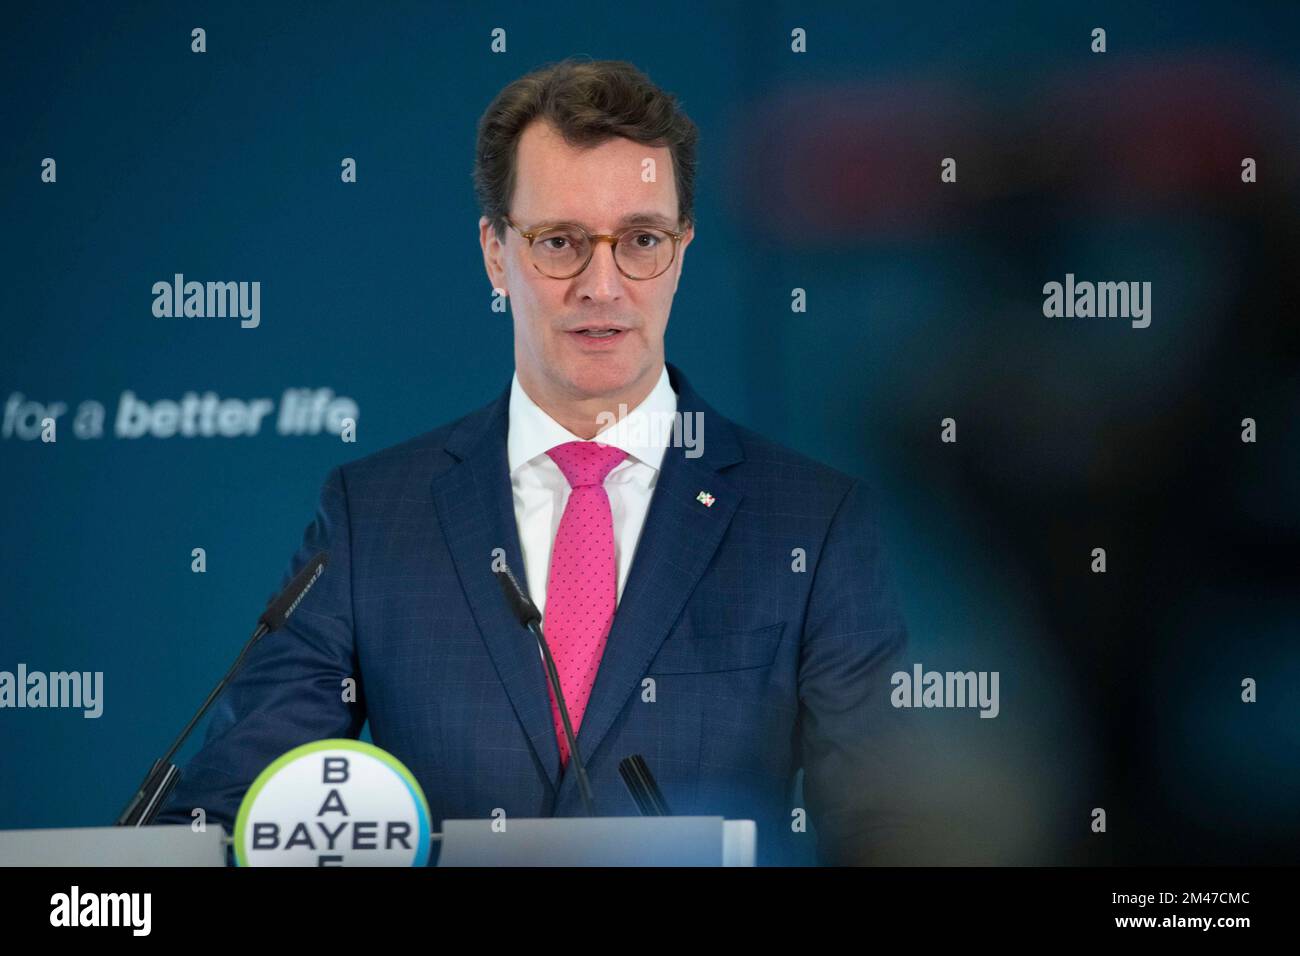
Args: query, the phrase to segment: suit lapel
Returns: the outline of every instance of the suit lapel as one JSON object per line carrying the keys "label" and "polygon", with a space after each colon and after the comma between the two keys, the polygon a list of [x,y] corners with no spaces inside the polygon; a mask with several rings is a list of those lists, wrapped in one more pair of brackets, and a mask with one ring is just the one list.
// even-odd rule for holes
{"label": "suit lapel", "polygon": [[495,549],[503,549],[509,566],[522,582],[525,577],[514,512],[507,454],[509,387],[495,403],[466,418],[447,440],[446,450],[460,461],[432,480],[433,502],[464,593],[496,669],[539,762],[554,788],[559,782],[559,752],[552,723],[549,696],[536,640],[509,612],[492,569]]}

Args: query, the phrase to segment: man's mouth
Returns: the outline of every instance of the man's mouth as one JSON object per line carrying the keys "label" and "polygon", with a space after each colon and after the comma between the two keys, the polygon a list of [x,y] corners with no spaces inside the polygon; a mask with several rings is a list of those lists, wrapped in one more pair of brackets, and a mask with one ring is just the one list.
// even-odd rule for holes
{"label": "man's mouth", "polygon": [[581,341],[584,348],[590,349],[595,348],[612,348],[629,332],[626,327],[593,325],[567,331],[568,334]]}

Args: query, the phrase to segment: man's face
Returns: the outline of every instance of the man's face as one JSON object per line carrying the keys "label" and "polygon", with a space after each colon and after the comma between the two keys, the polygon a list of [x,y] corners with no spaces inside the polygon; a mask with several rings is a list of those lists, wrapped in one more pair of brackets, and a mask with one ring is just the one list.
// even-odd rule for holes
{"label": "man's face", "polygon": [[[685,249],[693,237],[693,227],[680,241],[673,264],[661,276],[646,280],[630,280],[615,267],[612,243],[597,241],[592,259],[584,271],[569,279],[552,279],[535,270],[525,238],[509,228],[504,241],[498,241],[486,218],[480,218],[480,238],[487,270],[494,287],[508,292],[513,316],[516,370],[524,387],[537,402],[560,404],[596,399],[638,402],[651,390],[664,360],[664,337],[672,302],[681,273]],[[644,146],[623,137],[586,149],[571,147],[547,122],[533,121],[519,137],[516,156],[516,185],[509,212],[511,220],[525,232],[547,223],[577,223],[593,234],[615,234],[631,215],[648,213],[663,216],[669,228],[678,229],[678,205],[670,149]],[[654,159],[655,182],[642,181],[645,159]],[[596,339],[581,330],[617,329],[613,336]]]}

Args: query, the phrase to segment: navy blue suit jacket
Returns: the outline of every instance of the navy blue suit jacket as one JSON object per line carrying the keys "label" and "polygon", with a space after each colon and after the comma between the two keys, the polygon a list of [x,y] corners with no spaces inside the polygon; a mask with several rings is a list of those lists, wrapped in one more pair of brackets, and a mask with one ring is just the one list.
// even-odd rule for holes
{"label": "navy blue suit jacket", "polygon": [[[638,815],[616,767],[629,754],[643,754],[673,812],[757,820],[759,863],[870,862],[904,820],[895,784],[907,738],[902,715],[888,704],[891,673],[906,669],[906,637],[877,530],[876,507],[862,483],[741,428],[709,407],[674,366],[668,365],[680,412],[703,412],[702,455],[669,447],[578,736],[600,815]],[[372,740],[408,765],[428,797],[432,820],[487,817],[500,807],[510,816],[580,815],[583,811],[574,773],[562,773],[543,668],[534,639],[510,616],[491,569],[494,551],[502,548],[515,574],[523,574],[507,466],[508,387],[496,401],[453,423],[330,472],[317,511],[285,580],[321,548],[330,551],[330,565],[283,630],[262,639],[215,707],[206,739],[156,822],[190,822],[194,806],[230,829],[245,790],[264,767],[294,746],[322,738],[359,736],[367,719]],[[344,679],[356,678],[359,699],[343,702]],[[711,507],[696,500],[702,490],[715,498]],[[802,766],[802,797],[793,785]]]}

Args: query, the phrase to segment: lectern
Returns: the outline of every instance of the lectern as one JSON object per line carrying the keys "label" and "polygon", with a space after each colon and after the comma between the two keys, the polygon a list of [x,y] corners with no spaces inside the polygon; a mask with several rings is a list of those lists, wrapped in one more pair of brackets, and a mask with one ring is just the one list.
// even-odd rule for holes
{"label": "lectern", "polygon": [[756,827],[754,821],[705,816],[659,816],[651,817],[599,817],[443,820],[438,866],[755,866]]}
{"label": "lectern", "polygon": [[220,825],[208,826],[204,832],[194,832],[188,824],[142,827],[99,827],[0,831],[0,866],[176,866],[185,867],[226,865],[225,833]]}
{"label": "lectern", "polygon": [[[509,866],[532,867],[565,866],[755,866],[756,830],[754,821],[704,816],[673,817],[598,817],[469,819],[443,820],[441,833],[432,836],[442,846],[437,865],[475,867]],[[198,834],[184,824],[141,827],[105,827],[0,831],[0,866],[182,866],[224,866],[227,862],[227,839],[221,826],[215,825]]]}

